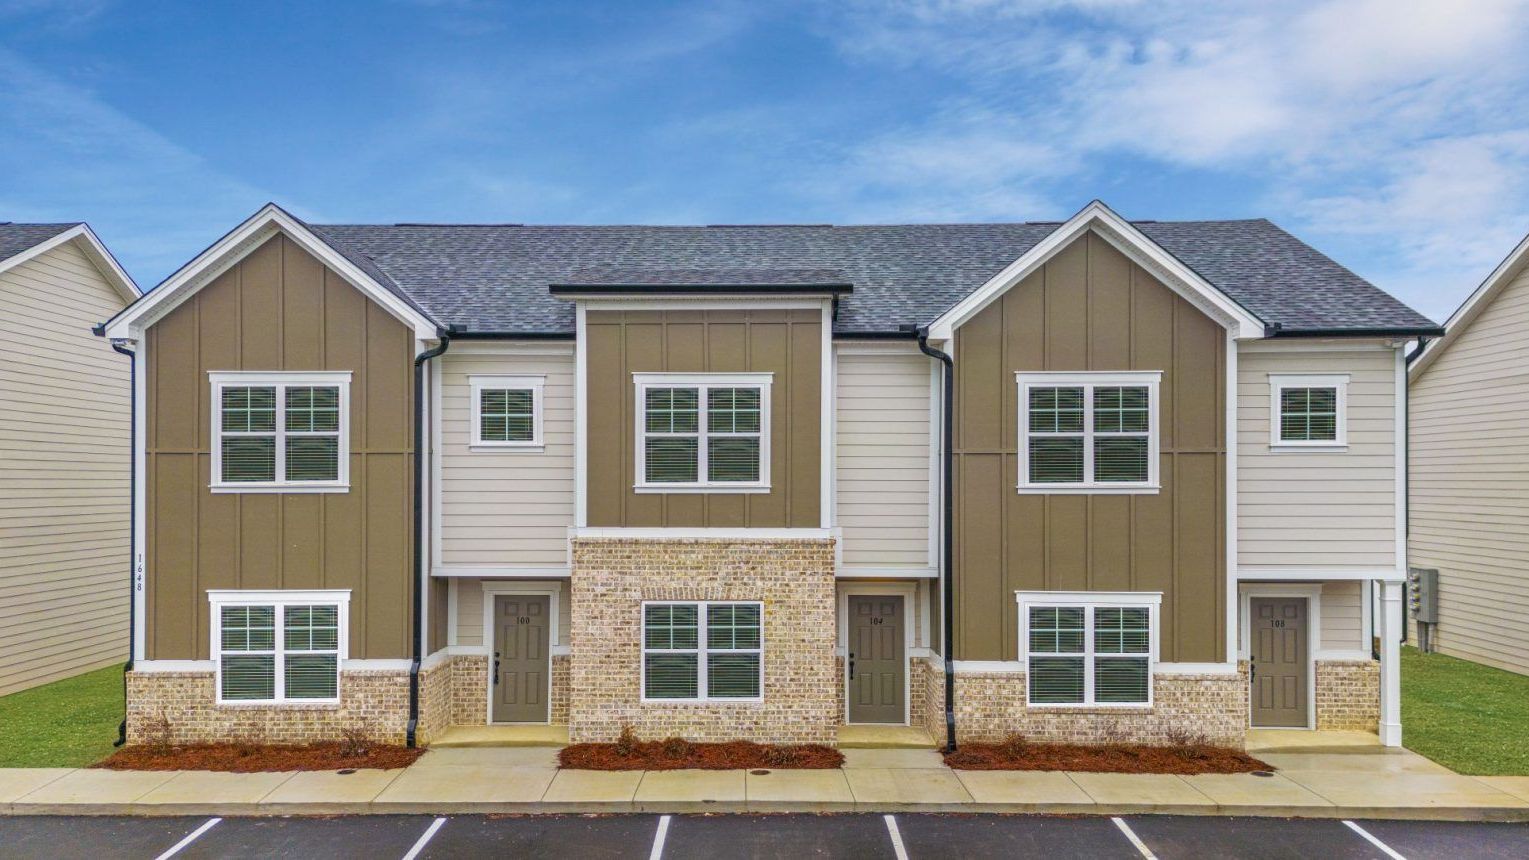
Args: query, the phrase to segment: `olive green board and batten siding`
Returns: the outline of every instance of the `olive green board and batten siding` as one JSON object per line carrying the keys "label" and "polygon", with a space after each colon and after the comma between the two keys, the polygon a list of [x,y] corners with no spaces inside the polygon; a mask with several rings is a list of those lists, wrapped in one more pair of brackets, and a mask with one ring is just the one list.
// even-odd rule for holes
{"label": "olive green board and batten siding", "polygon": [[[276,235],[154,324],[147,334],[147,655],[151,660],[209,658],[209,589],[351,589],[350,657],[401,658],[409,655],[412,479],[412,331],[285,237]],[[210,371],[350,370],[350,486],[348,492],[300,494],[210,492]]]}
{"label": "olive green board and batten siding", "polygon": [[[1014,660],[1019,653],[1016,590],[1162,592],[1160,660],[1174,662],[1209,662],[1225,660],[1226,541],[1225,329],[1092,233],[1070,245],[959,328],[956,335],[955,487],[955,658],[965,660]],[[1019,495],[1016,371],[1116,371],[1160,369],[1160,492],[1134,495]]]}
{"label": "olive green board and batten siding", "polygon": [[[585,325],[588,418],[587,492],[589,525],[608,527],[820,527],[822,317],[817,309],[774,310],[587,311]],[[686,494],[682,493],[644,494],[635,493],[635,372],[764,372],[773,372],[771,396],[771,485],[769,493]]]}

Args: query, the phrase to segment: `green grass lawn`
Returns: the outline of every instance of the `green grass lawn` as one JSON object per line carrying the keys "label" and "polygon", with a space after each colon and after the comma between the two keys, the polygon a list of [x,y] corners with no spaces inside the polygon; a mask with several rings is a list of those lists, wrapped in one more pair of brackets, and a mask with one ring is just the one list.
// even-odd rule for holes
{"label": "green grass lawn", "polygon": [[1414,647],[1402,649],[1402,701],[1403,745],[1460,773],[1475,775],[1529,775],[1529,677],[1438,654],[1425,655]]}
{"label": "green grass lawn", "polygon": [[91,764],[112,752],[123,710],[122,667],[118,664],[81,675],[0,697],[0,767],[76,767]]}

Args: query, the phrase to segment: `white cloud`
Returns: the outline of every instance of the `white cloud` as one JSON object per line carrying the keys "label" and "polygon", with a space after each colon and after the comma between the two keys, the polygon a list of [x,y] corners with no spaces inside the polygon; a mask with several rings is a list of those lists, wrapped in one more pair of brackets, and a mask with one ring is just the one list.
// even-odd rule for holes
{"label": "white cloud", "polygon": [[87,90],[43,73],[16,55],[0,50],[0,127],[0,219],[19,221],[89,221],[143,287],[151,286],[187,259],[189,250],[205,246],[272,196],[228,175],[149,128],[105,104]]}

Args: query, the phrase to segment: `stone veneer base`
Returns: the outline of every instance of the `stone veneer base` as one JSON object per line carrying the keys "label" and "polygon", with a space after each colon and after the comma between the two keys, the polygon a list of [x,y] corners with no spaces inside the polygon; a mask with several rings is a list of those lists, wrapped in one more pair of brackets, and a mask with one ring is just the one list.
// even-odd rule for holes
{"label": "stone veneer base", "polygon": [[1379,722],[1380,666],[1379,661],[1316,661],[1316,726],[1318,730],[1350,730],[1377,731]]}
{"label": "stone veneer base", "polygon": [[[840,679],[835,670],[836,611],[833,539],[641,539],[583,538],[574,540],[571,582],[570,689],[578,692],[569,703],[569,735],[573,742],[612,741],[628,726],[646,740],[677,736],[696,741],[752,740],[773,743],[834,743],[840,719]],[[758,601],[763,604],[764,679],[762,701],[750,703],[670,703],[641,701],[641,609],[645,600]]]}

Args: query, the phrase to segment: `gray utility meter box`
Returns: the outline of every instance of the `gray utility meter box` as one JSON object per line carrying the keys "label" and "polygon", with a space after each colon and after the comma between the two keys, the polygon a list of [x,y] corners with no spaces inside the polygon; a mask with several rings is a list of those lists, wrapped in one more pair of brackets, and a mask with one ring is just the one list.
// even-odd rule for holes
{"label": "gray utility meter box", "polygon": [[1438,622],[1438,582],[1439,574],[1437,569],[1409,568],[1409,600],[1413,621],[1432,624]]}

